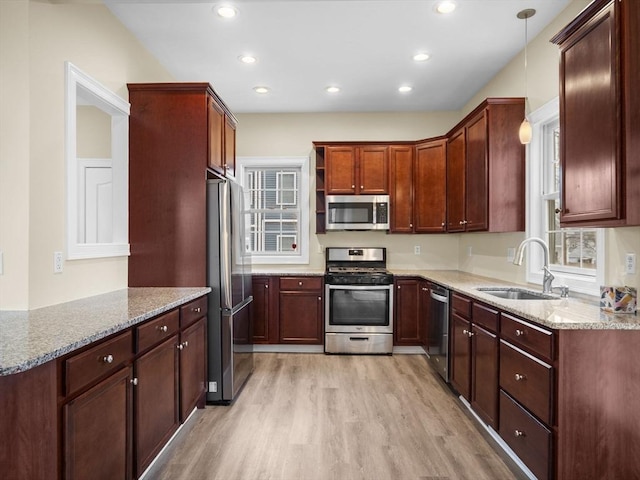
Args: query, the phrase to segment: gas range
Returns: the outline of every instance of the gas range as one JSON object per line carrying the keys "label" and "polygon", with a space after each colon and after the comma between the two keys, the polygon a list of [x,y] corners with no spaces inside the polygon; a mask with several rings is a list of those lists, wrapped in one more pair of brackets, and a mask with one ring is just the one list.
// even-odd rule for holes
{"label": "gas range", "polygon": [[386,268],[386,248],[358,248],[328,247],[326,251],[326,265],[325,282],[334,285],[389,285],[393,283],[393,275]]}

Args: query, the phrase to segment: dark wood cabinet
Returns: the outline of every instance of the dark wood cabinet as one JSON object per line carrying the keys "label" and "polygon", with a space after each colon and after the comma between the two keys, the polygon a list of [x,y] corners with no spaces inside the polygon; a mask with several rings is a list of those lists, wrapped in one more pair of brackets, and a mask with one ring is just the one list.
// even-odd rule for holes
{"label": "dark wood cabinet", "polygon": [[419,279],[413,278],[400,278],[395,280],[394,285],[395,294],[394,297],[394,345],[403,346],[409,346],[422,345],[423,338],[423,334],[420,316],[420,283]]}
{"label": "dark wood cabinet", "polygon": [[281,277],[279,283],[279,343],[306,344],[323,344],[323,290],[323,277]]}
{"label": "dark wood cabinet", "polygon": [[[127,365],[96,385],[62,406],[62,453],[63,463],[62,468],[64,478],[68,480],[80,480],[88,478],[109,480],[117,478],[126,479],[132,478],[132,390],[132,369]],[[55,478],[53,469],[48,475]],[[55,450],[53,444],[47,447]]]}
{"label": "dark wood cabinet", "polygon": [[413,145],[391,145],[389,148],[389,179],[390,185],[389,189],[390,199],[390,231],[393,233],[413,233],[414,229],[414,149]]}
{"label": "dark wood cabinet", "polygon": [[157,84],[128,84],[131,107],[129,126],[129,231],[131,250],[128,270],[129,286],[206,286],[206,167],[222,172],[231,171],[234,133],[231,129],[235,119],[208,83],[161,83]]}
{"label": "dark wood cabinet", "polygon": [[180,383],[179,389],[180,403],[180,422],[184,422],[195,408],[204,408],[204,398],[206,394],[206,370],[207,366],[206,343],[206,317],[202,317],[193,324],[182,331],[180,335],[180,369],[179,373]]}
{"label": "dark wood cabinet", "polygon": [[420,280],[418,285],[419,291],[419,310],[418,317],[420,333],[420,342],[425,351],[427,350],[429,341],[428,334],[429,330],[431,299],[431,284],[425,280]]}
{"label": "dark wood cabinet", "polygon": [[278,291],[277,277],[263,276],[252,276],[252,289],[253,293],[252,312],[252,324],[253,334],[252,343],[257,344],[261,344],[278,343],[278,333],[277,310],[274,314],[274,309],[278,301],[277,289]]}
{"label": "dark wood cabinet", "polygon": [[446,232],[447,193],[447,143],[445,138],[417,142],[414,166],[414,199],[413,203],[414,217],[414,233],[437,233]]}
{"label": "dark wood cabinet", "polygon": [[465,207],[466,155],[466,132],[463,127],[456,132],[449,136],[447,147],[447,164],[446,168],[447,190],[446,204],[447,224],[447,232],[454,232],[464,231]]}
{"label": "dark wood cabinet", "polygon": [[465,399],[470,400],[471,384],[471,323],[465,319],[458,313],[452,310],[450,315],[451,349],[450,361],[451,368],[450,383]]}
{"label": "dark wood cabinet", "polygon": [[517,132],[520,123],[524,117],[524,98],[488,98],[448,133],[447,154],[447,232],[476,231],[503,232],[524,231],[525,181],[524,146],[520,144]]}
{"label": "dark wood cabinet", "polygon": [[498,310],[474,301],[472,308],[472,357],[471,374],[472,382],[470,403],[475,412],[482,418],[484,422],[496,429],[498,428],[499,354],[499,346],[498,329],[500,314]]}
{"label": "dark wood cabinet", "polygon": [[339,145],[327,146],[325,152],[326,188],[326,194],[331,195],[356,194],[388,194],[389,156],[387,145],[348,145]]}
{"label": "dark wood cabinet", "polygon": [[177,334],[138,358],[134,364],[134,371],[136,382],[134,398],[135,406],[134,424],[136,449],[135,468],[136,476],[140,476],[179,427],[179,338]]}
{"label": "dark wood cabinet", "polygon": [[578,17],[551,40],[560,46],[560,134],[562,181],[560,222],[564,226],[608,226],[640,224],[640,213],[636,207],[640,202],[640,94],[636,86],[640,83],[640,3],[633,1],[595,0]]}

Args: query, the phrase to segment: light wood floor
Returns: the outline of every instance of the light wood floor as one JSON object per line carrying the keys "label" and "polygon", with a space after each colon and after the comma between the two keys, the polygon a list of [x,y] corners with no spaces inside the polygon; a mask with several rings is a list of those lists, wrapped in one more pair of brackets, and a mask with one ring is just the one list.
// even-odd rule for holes
{"label": "light wood floor", "polygon": [[256,369],[233,406],[211,406],[198,411],[148,474],[145,479],[197,480],[204,479],[237,480],[406,480],[483,479],[492,480],[517,478],[486,440],[459,402],[420,355],[368,356],[337,356],[318,354],[291,354],[260,353],[255,355]]}

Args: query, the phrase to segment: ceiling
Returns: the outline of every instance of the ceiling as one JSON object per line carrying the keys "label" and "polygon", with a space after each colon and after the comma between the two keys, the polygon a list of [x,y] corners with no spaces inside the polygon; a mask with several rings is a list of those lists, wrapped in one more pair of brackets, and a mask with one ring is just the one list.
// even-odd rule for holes
{"label": "ceiling", "polygon": [[[363,112],[459,110],[525,46],[525,22],[515,15],[524,8],[534,8],[538,13],[528,20],[528,39],[532,39],[569,4],[571,0],[456,0],[457,9],[448,15],[436,14],[434,0],[229,0],[239,13],[232,19],[221,18],[212,9],[222,1],[102,0],[112,12],[178,81],[210,82],[233,112]],[[253,54],[258,60],[252,65],[241,63],[239,56]],[[427,61],[417,62],[411,57],[420,51],[431,55]],[[257,86],[268,86],[269,93],[259,95],[253,89]],[[338,93],[329,93],[324,89],[332,84],[341,88]],[[412,91],[403,94],[397,91],[401,85],[412,86]]]}

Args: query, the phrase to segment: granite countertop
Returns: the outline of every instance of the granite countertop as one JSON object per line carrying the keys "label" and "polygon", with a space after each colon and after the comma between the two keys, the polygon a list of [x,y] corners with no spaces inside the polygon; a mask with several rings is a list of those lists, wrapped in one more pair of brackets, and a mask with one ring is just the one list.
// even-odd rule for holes
{"label": "granite countertop", "polygon": [[204,295],[211,291],[209,287],[194,288],[146,287],[144,288],[129,288],[47,307],[26,311],[0,311],[0,375],[9,375],[27,370],[54,359],[81,347],[179,306]]}
{"label": "granite countertop", "polygon": [[640,319],[637,314],[615,314],[602,312],[599,307],[599,299],[595,297],[580,296],[570,293],[568,298],[560,298],[552,300],[512,300],[500,298],[478,290],[476,288],[491,286],[522,287],[537,291],[541,290],[540,285],[518,285],[491,278],[458,271],[438,270],[400,270],[390,269],[396,276],[419,276],[449,288],[470,297],[550,328],[562,330],[569,329],[617,329],[640,330]]}

